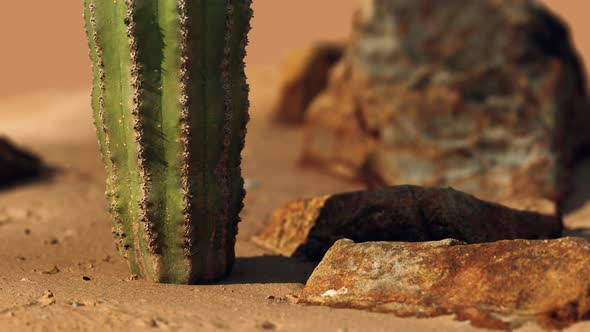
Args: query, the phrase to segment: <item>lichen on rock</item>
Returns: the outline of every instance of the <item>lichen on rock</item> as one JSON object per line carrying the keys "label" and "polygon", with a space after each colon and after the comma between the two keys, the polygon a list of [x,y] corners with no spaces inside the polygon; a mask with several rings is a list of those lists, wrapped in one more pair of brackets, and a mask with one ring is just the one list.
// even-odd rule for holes
{"label": "lichen on rock", "polygon": [[572,238],[534,241],[522,240],[502,241],[493,243],[466,245],[454,240],[417,243],[385,242],[371,242],[355,244],[352,240],[339,240],[329,251],[313,273],[299,297],[299,303],[345,308],[363,309],[403,316],[429,317],[454,314],[458,320],[470,320],[473,325],[486,328],[509,329],[517,328],[528,322],[535,322],[547,330],[560,329],[585,318],[590,314],[590,278],[590,243],[582,239]]}

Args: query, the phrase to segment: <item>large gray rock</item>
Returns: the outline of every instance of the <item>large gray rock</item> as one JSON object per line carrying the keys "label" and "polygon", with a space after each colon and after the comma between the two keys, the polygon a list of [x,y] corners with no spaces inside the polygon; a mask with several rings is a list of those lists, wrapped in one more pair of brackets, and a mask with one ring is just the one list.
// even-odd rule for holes
{"label": "large gray rock", "polygon": [[395,314],[399,316],[433,317],[441,315],[456,314],[459,320],[469,320],[476,326],[491,328],[514,329],[532,320],[548,330],[564,328],[570,324],[590,316],[590,243],[582,239],[564,238],[556,240],[536,241],[517,240],[473,245],[463,245],[455,240],[417,243],[371,242],[356,244],[349,240],[340,240],[333,246],[313,273],[299,297],[300,303],[330,306],[340,308],[355,308]]}
{"label": "large gray rock", "polygon": [[431,186],[451,186],[486,199],[508,204],[513,207],[535,209],[545,212],[555,212],[554,203],[561,203],[570,189],[570,168],[581,151],[590,145],[590,129],[584,72],[565,25],[535,0],[366,0],[356,14],[351,42],[342,61],[333,70],[327,90],[315,99],[308,112],[303,160],[347,177],[364,178],[370,186],[413,184]]}

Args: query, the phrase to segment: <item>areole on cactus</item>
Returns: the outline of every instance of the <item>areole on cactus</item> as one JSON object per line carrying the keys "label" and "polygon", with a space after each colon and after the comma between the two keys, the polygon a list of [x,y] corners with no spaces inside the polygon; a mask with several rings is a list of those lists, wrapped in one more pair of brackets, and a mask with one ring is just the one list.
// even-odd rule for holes
{"label": "areole on cactus", "polygon": [[84,0],[86,26],[94,75],[92,103],[98,138],[107,174],[107,196],[113,220],[113,229],[120,252],[127,258],[132,272],[153,281],[172,283],[195,283],[216,280],[228,274],[233,264],[235,239],[245,193],[240,167],[248,113],[248,88],[244,71],[245,50],[252,12],[250,0]]}

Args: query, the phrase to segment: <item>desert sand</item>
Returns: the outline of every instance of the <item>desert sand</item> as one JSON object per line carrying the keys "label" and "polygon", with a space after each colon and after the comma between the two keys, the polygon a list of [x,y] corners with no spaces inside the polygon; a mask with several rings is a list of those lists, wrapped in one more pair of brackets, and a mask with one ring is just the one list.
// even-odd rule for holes
{"label": "desert sand", "polygon": [[[51,177],[0,191],[0,330],[66,331],[77,330],[136,330],[207,331],[211,330],[348,331],[479,331],[465,322],[458,322],[449,317],[430,319],[403,319],[388,315],[351,310],[300,306],[289,303],[287,297],[300,291],[314,266],[271,255],[254,245],[250,239],[263,225],[265,217],[275,208],[295,199],[361,188],[360,184],[341,181],[313,169],[301,168],[298,163],[302,131],[297,128],[281,127],[270,122],[270,110],[276,94],[280,59],[291,50],[318,39],[337,39],[346,37],[353,1],[313,1],[259,0],[250,50],[248,74],[252,88],[252,115],[244,158],[244,175],[250,183],[237,244],[237,260],[233,274],[222,283],[196,286],[164,285],[129,279],[130,275],[125,262],[115,251],[104,195],[105,177],[92,124],[89,102],[89,71],[85,42],[81,32],[80,3],[70,0],[59,4],[39,2],[35,9],[25,8],[27,4],[15,1],[3,5],[12,8],[0,11],[0,38],[13,46],[0,64],[0,133],[40,154],[55,170]],[[578,191],[572,201],[565,223],[572,228],[590,227],[590,175],[590,162],[577,171]],[[584,27],[579,1],[560,1],[562,10]],[[590,321],[572,326],[569,331],[590,331]],[[48,301],[38,301],[48,289],[55,296]],[[27,10],[27,23],[16,14]],[[537,331],[536,326],[528,325],[521,331]],[[583,229],[574,234],[585,235]],[[26,40],[34,37],[35,43]]]}

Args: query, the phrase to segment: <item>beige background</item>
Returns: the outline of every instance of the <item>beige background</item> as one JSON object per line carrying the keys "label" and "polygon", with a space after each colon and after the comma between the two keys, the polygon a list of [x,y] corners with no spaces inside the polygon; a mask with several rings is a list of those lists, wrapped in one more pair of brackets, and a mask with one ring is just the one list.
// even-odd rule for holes
{"label": "beige background", "polygon": [[[37,90],[78,88],[89,84],[89,66],[85,39],[82,24],[82,0],[38,1],[3,1],[0,5],[0,97],[12,96]],[[291,50],[305,45],[313,40],[343,38],[347,36],[349,29],[349,19],[357,0],[254,0],[255,17],[248,60],[250,65],[275,64]],[[590,31],[590,23],[586,16],[590,9],[590,2],[579,0],[547,0],[548,5],[568,21],[572,27],[577,46],[587,62],[590,63],[590,34],[584,32]]]}

